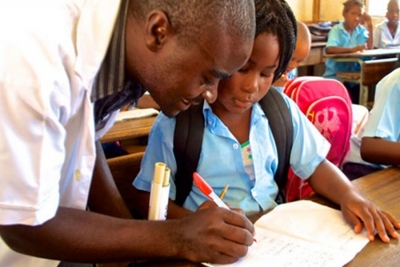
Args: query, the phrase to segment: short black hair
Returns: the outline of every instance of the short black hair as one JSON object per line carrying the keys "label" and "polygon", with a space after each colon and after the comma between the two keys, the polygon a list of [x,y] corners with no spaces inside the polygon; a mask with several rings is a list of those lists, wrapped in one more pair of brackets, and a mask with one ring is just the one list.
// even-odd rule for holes
{"label": "short black hair", "polygon": [[362,8],[364,8],[364,4],[363,1],[359,0],[348,0],[343,3],[344,8],[343,6],[343,12],[347,12],[354,6],[358,6]]}
{"label": "short black hair", "polygon": [[165,12],[173,28],[178,34],[178,38],[186,43],[191,43],[192,40],[198,40],[208,35],[217,27],[228,30],[237,38],[254,38],[255,22],[254,0],[162,0],[131,0],[129,9],[135,17],[143,19],[152,10],[158,9]]}
{"label": "short black hair", "polygon": [[280,56],[279,64],[274,75],[274,82],[285,72],[293,54],[296,45],[297,31],[297,22],[293,13],[286,1],[282,0],[255,0],[256,16],[256,37],[263,33],[269,33],[277,36],[280,49],[279,58]]}

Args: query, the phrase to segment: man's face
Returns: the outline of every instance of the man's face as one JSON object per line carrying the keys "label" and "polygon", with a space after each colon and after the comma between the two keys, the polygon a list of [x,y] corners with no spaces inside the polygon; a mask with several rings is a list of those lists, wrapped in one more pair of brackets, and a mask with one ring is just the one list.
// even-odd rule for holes
{"label": "man's face", "polygon": [[186,46],[179,45],[176,38],[166,43],[162,49],[144,69],[142,72],[142,82],[153,98],[159,104],[162,111],[168,116],[175,116],[181,111],[185,110],[192,104],[198,104],[203,98],[210,102],[216,101],[217,93],[217,87],[220,80],[228,77],[245,64],[251,52],[253,40],[249,38],[248,40],[240,42],[234,41],[224,33],[218,35],[210,34],[208,38],[204,38]]}

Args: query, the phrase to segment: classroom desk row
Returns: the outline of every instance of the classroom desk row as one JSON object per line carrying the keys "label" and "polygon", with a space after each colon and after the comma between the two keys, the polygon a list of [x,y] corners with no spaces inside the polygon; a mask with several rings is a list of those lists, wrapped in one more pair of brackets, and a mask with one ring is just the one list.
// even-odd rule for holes
{"label": "classroom desk row", "polygon": [[376,85],[379,81],[389,73],[397,66],[398,58],[397,58],[400,53],[400,49],[374,49],[370,50],[366,50],[361,52],[338,54],[324,54],[325,59],[331,58],[337,62],[345,62],[350,63],[355,62],[360,65],[360,72],[346,72],[336,73],[336,76],[339,80],[357,83],[360,85],[359,104],[363,105],[367,107],[368,97],[368,86]]}
{"label": "classroom desk row", "polygon": [[[372,201],[383,210],[387,211],[400,220],[400,205],[398,204],[400,200],[400,168],[393,167],[376,172],[360,178],[353,181],[353,183],[360,191],[363,195]],[[400,260],[400,247],[399,240],[391,240],[389,244],[383,243],[378,237],[376,240],[367,244],[346,267],[371,266],[399,266]],[[169,266],[182,267],[204,266],[200,264],[181,260],[162,260],[158,261],[134,262],[129,264],[129,267],[165,267]],[[314,196],[310,199],[327,206],[336,207],[333,203],[319,196]],[[253,220],[258,217],[252,217]]]}

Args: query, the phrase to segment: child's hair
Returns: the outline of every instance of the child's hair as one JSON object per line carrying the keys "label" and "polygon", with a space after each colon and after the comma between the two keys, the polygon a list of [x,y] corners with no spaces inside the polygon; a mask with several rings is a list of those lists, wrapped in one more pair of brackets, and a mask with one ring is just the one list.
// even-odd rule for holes
{"label": "child's hair", "polygon": [[263,33],[268,33],[277,36],[280,49],[279,58],[280,56],[279,64],[274,74],[274,81],[276,81],[285,71],[289,63],[295,48],[297,33],[297,23],[294,15],[288,4],[283,0],[255,0],[256,14],[256,37]]}
{"label": "child's hair", "polygon": [[399,5],[399,0],[390,0],[387,5],[387,9],[389,9],[390,5],[394,3],[397,3],[395,4]]}
{"label": "child's hair", "polygon": [[364,5],[363,1],[359,0],[347,0],[347,1],[343,3],[343,12],[347,12],[354,6],[360,6],[362,9],[364,6]]}

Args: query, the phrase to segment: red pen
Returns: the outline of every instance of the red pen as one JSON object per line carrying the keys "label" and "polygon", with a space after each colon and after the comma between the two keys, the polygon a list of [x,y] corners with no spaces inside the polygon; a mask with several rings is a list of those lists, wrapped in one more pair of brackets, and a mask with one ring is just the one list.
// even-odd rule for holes
{"label": "red pen", "polygon": [[221,208],[229,209],[229,208],[214,192],[211,187],[198,173],[194,172],[193,175],[194,182],[196,185],[204,195],[205,195],[211,200],[215,202],[218,207],[223,207]]}
{"label": "red pen", "polygon": [[[193,174],[193,178],[194,182],[201,192],[207,196],[210,200],[215,201],[213,202],[217,204],[217,206],[227,209],[230,209],[214,192],[211,187],[198,173],[194,172]],[[252,241],[257,242],[257,241],[254,237]]]}

